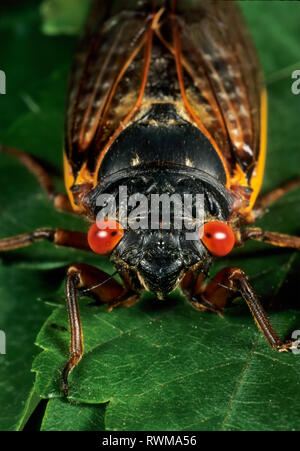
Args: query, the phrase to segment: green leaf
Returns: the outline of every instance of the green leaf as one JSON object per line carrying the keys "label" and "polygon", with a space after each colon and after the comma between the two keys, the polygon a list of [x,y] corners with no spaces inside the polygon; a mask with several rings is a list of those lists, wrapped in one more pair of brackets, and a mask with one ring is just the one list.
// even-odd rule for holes
{"label": "green leaf", "polygon": [[[129,309],[105,313],[104,309],[85,305],[81,307],[81,312],[85,341],[85,355],[70,377],[70,399],[81,402],[102,403],[109,401],[105,422],[107,429],[120,430],[166,430],[238,428],[234,421],[230,421],[233,415],[240,422],[240,409],[246,410],[239,398],[252,410],[258,410],[257,420],[240,424],[241,428],[256,429],[275,429],[298,428],[299,380],[295,380],[295,372],[299,371],[300,360],[294,355],[278,355],[268,347],[264,339],[256,329],[246,307],[237,307],[228,310],[224,318],[197,312],[174,298],[162,305],[153,306],[153,300],[149,299]],[[36,358],[33,369],[37,372],[36,388],[42,397],[49,398],[60,396],[61,369],[66,361],[69,335],[63,328],[68,328],[67,316],[63,308],[52,313],[39,335],[37,342],[45,351]],[[272,323],[283,336],[297,325],[294,311],[271,314]],[[279,413],[285,403],[293,410],[285,421]],[[277,387],[289,386],[289,390],[275,390],[270,381],[276,382]],[[266,374],[267,382],[262,379],[262,370]],[[253,404],[246,404],[250,396]],[[266,420],[274,412],[271,422]]]}
{"label": "green leaf", "polygon": [[26,406],[34,381],[34,375],[30,372],[32,361],[38,350],[34,345],[36,335],[44,320],[49,313],[49,309],[41,303],[33,302],[37,297],[45,295],[53,288],[53,282],[50,275],[46,276],[44,271],[28,270],[26,271],[11,267],[6,267],[0,264],[0,306],[1,312],[0,329],[6,334],[6,354],[0,356],[0,430],[8,430],[19,429],[28,410],[34,410],[37,401]]}
{"label": "green leaf", "polygon": [[101,431],[105,428],[104,423],[105,405],[91,405],[75,403],[62,399],[54,399],[49,401],[45,413],[41,427],[41,430],[52,431],[76,431],[80,430],[89,431]]}
{"label": "green leaf", "polygon": [[43,25],[42,29],[45,34],[53,35],[58,34],[77,34],[81,29],[85,18],[91,4],[91,0],[44,0],[41,6],[41,12],[43,19]]}
{"label": "green leaf", "polygon": [[34,385],[27,399],[22,415],[16,428],[18,431],[23,430],[26,425],[28,425],[28,421],[32,418],[32,416],[37,409],[40,404],[41,400],[35,389]]}
{"label": "green leaf", "polygon": [[[49,399],[41,426],[42,430],[102,430],[105,422],[106,430],[300,430],[300,355],[278,354],[270,348],[258,330],[245,304],[241,301],[225,311],[224,317],[193,311],[178,292],[174,293],[164,303],[147,294],[136,306],[107,313],[104,307],[90,306],[88,299],[82,299],[80,308],[85,340],[85,356],[71,374],[69,400],[63,399],[60,389],[61,370],[68,357],[69,338],[67,313],[63,305],[63,278],[67,264],[82,262],[93,264],[111,273],[113,267],[105,260],[93,255],[68,249],[53,249],[49,243],[40,243],[32,247],[1,255],[0,289],[1,329],[6,332],[9,352],[1,357],[0,378],[0,429],[23,429],[40,398]],[[28,150],[56,167],[60,166],[66,80],[75,40],[65,37],[48,37],[40,34],[37,9],[26,5],[15,11],[9,10],[1,16],[0,31],[1,42],[7,42],[1,63],[9,75],[10,88],[7,95],[1,97],[1,142]],[[265,191],[299,175],[300,160],[299,143],[299,98],[291,94],[291,68],[299,59],[298,27],[300,16],[300,6],[295,2],[242,2],[242,7],[256,42],[267,80],[270,106],[268,159],[264,184]],[[300,329],[298,291],[300,259],[297,253],[257,243],[250,243],[227,258],[218,261],[212,269],[212,274],[226,265],[239,266],[248,273],[255,288],[268,308],[273,325],[282,337],[289,337],[293,330]],[[32,176],[10,157],[1,156],[0,170],[1,188],[0,237],[27,232],[41,226],[87,230],[87,225],[82,219],[55,212]],[[299,234],[300,202],[300,189],[296,189],[275,204],[257,224],[272,231]],[[35,384],[29,369],[37,348],[33,347],[34,337],[50,309],[41,302],[35,302],[37,298],[44,298],[50,303],[59,305],[45,322],[35,343],[43,350],[34,360]],[[39,55],[35,53],[37,39],[39,43]],[[19,75],[24,74],[24,85]]]}

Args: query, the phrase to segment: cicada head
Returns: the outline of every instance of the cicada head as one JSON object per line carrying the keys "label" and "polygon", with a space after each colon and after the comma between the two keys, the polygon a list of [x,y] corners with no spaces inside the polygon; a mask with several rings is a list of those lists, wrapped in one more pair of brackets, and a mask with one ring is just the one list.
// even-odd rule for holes
{"label": "cicada head", "polygon": [[[234,244],[233,234],[226,224],[227,219],[230,215],[232,199],[224,186],[206,174],[187,168],[172,168],[137,168],[130,178],[126,172],[113,175],[109,180],[102,182],[101,187],[95,189],[90,196],[90,205],[94,205],[94,214],[100,225],[105,215],[109,216],[110,232],[99,232],[99,245],[94,244],[95,249],[99,248],[101,253],[108,253],[116,268],[121,270],[125,268],[135,275],[142,287],[156,294],[159,298],[163,298],[176,288],[186,273],[193,267],[207,274],[214,257],[224,255],[230,251]],[[90,233],[92,238],[95,228]],[[106,198],[106,203],[100,200]],[[108,205],[108,199],[113,203]]]}

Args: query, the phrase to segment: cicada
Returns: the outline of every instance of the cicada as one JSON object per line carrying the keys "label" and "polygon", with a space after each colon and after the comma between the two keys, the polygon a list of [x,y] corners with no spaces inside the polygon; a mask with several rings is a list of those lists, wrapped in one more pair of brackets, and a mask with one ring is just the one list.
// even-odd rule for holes
{"label": "cicada", "polygon": [[[33,157],[11,148],[3,149],[21,160],[37,177],[56,208],[85,216],[91,224],[88,233],[63,230],[38,229],[32,233],[0,240],[0,251],[23,247],[41,240],[48,240],[59,246],[67,246],[109,256],[122,280],[122,284],[99,269],[83,263],[69,266],[66,277],[66,297],[71,333],[70,358],[62,373],[62,389],[68,393],[68,376],[83,356],[83,339],[78,302],[81,292],[87,289],[110,309],[134,305],[146,289],[162,299],[179,286],[193,308],[221,313],[232,296],[241,296],[246,301],[257,324],[271,346],[278,351],[289,351],[296,345],[291,341],[282,341],[274,330],[245,273],[237,267],[226,267],[209,281],[207,276],[214,259],[224,256],[250,239],[296,249],[300,249],[300,238],[266,231],[251,226],[269,204],[298,184],[297,180],[258,199],[263,177],[266,153],[267,99],[263,78],[255,51],[240,13],[234,2],[221,0],[135,1],[102,1],[96,0],[74,60],[70,78],[66,123],[64,158],[66,195],[56,193],[49,175]],[[170,202],[171,219],[167,225],[162,219],[164,211],[157,213],[155,221],[149,220],[150,211],[130,204],[125,211],[119,188],[126,189],[126,196],[149,200],[153,196],[177,197],[193,196],[190,207],[183,211],[176,202]],[[202,195],[203,216],[196,214],[195,195]],[[106,204],[103,200],[116,199],[115,205],[99,218]],[[191,225],[195,228],[194,239],[187,238]],[[182,227],[176,227],[183,216],[185,221]],[[144,227],[137,227],[139,220]]]}

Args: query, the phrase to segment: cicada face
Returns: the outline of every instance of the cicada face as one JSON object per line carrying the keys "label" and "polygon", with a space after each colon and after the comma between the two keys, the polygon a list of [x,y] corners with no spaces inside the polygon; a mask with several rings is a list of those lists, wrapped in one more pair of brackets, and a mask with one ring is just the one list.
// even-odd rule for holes
{"label": "cicada face", "polygon": [[196,265],[201,266],[203,270],[207,271],[211,262],[211,258],[205,246],[199,240],[196,245],[193,241],[187,241],[183,231],[165,230],[143,230],[141,231],[128,231],[119,245],[115,250],[112,257],[116,267],[121,268],[125,264],[130,271],[135,274],[142,287],[151,292],[161,299],[176,288],[186,273],[191,267]]}
{"label": "cicada face", "polygon": [[[188,271],[193,268],[207,274],[213,259],[213,254],[202,239],[201,232],[203,225],[216,221],[220,224],[225,223],[229,217],[231,200],[230,193],[219,183],[206,173],[195,170],[191,179],[190,169],[177,166],[175,172],[173,164],[169,167],[157,168],[152,167],[136,169],[133,177],[130,171],[121,171],[108,176],[105,182],[89,194],[89,207],[93,214],[94,220],[98,223],[108,216],[121,225],[123,235],[111,252],[110,258],[119,272],[126,270],[141,287],[154,293],[160,298],[174,290]],[[105,208],[99,206],[105,204]]]}

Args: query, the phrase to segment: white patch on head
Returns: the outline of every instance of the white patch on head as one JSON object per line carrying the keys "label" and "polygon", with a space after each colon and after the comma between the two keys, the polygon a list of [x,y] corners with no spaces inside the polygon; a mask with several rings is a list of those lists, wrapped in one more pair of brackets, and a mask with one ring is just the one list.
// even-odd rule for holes
{"label": "white patch on head", "polygon": [[140,159],[138,155],[136,154],[135,158],[133,158],[131,162],[131,166],[136,166],[140,164]]}
{"label": "white patch on head", "polygon": [[190,167],[194,167],[194,166],[191,160],[187,157],[185,161],[186,166]]}

